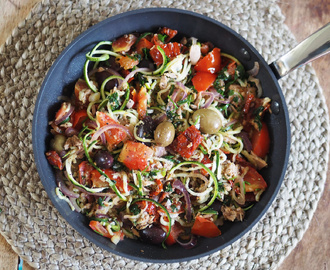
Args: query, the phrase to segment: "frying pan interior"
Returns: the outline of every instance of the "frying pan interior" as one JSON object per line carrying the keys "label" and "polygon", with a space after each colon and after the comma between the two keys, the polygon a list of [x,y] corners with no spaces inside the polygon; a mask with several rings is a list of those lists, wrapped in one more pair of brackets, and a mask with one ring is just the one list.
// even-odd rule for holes
{"label": "frying pan interior", "polygon": [[[250,229],[265,213],[277,194],[283,179],[287,164],[289,151],[290,137],[288,113],[283,95],[276,79],[268,65],[255,49],[251,45],[235,32],[219,22],[191,12],[173,9],[156,8],[137,10],[112,17],[99,23],[82,34],[76,39],[63,51],[49,71],[44,81],[39,94],[34,112],[33,127],[33,146],[36,164],[42,182],[51,200],[60,213],[72,227],[98,246],[118,255],[139,260],[157,262],[175,262],[193,259],[201,257],[221,249],[237,240]],[[271,138],[271,144],[268,168],[263,169],[262,173],[269,187],[262,196],[260,201],[248,212],[243,222],[227,223],[221,228],[222,235],[216,238],[200,238],[197,247],[190,250],[186,250],[177,245],[164,249],[160,246],[154,246],[137,241],[126,239],[117,245],[112,244],[109,240],[93,232],[88,226],[88,220],[80,213],[72,212],[67,203],[58,199],[55,193],[56,186],[54,172],[45,157],[45,153],[48,149],[50,137],[48,123],[53,118],[58,106],[58,96],[71,92],[75,81],[81,76],[86,54],[96,43],[102,40],[112,40],[124,34],[135,32],[148,32],[157,30],[160,26],[166,26],[178,30],[179,36],[195,37],[202,41],[210,41],[224,52],[231,54],[240,60],[246,69],[252,69],[255,61],[259,62],[260,70],[258,77],[264,90],[263,96],[271,97],[273,113],[266,120],[268,124]]]}

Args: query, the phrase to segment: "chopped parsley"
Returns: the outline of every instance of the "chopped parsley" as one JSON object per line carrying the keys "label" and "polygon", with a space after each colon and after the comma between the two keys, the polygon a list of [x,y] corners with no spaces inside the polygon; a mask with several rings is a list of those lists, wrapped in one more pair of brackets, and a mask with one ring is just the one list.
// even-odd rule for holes
{"label": "chopped parsley", "polygon": [[258,126],[259,132],[262,129],[261,116],[264,109],[264,108],[265,107],[262,106],[258,107],[258,108],[254,110],[253,114],[255,115],[254,121]]}
{"label": "chopped parsley", "polygon": [[166,40],[167,36],[166,34],[158,34],[157,36],[160,41],[164,43],[165,43],[165,38]]}
{"label": "chopped parsley", "polygon": [[104,206],[104,202],[103,204],[105,197],[104,198],[100,197],[98,199],[98,204],[103,207]]}
{"label": "chopped parsley", "polygon": [[172,192],[173,190],[173,189],[170,183],[169,182],[166,186],[165,184],[164,191],[167,192]]}
{"label": "chopped parsley", "polygon": [[224,184],[222,182],[218,182],[218,186],[219,192],[224,192],[225,190]]}
{"label": "chopped parsley", "polygon": [[120,106],[119,96],[117,92],[115,92],[107,96],[108,100],[109,104],[110,102],[111,110],[115,110],[119,108]]}
{"label": "chopped parsley", "polygon": [[193,96],[191,95],[190,94],[187,98],[180,100],[177,102],[177,105],[180,106],[186,103],[187,103],[188,106],[190,106],[190,105],[193,100]]}
{"label": "chopped parsley", "polygon": [[177,212],[178,209],[177,209],[176,205],[172,204],[171,207],[172,212]]}
{"label": "chopped parsley", "polygon": [[134,204],[130,206],[130,211],[134,214],[132,215],[136,215],[140,213],[141,211],[141,209],[137,206],[139,205]]}
{"label": "chopped parsley", "polygon": [[176,112],[168,110],[169,111],[166,111],[167,118],[171,121],[176,120],[174,119],[178,118],[178,114]]}

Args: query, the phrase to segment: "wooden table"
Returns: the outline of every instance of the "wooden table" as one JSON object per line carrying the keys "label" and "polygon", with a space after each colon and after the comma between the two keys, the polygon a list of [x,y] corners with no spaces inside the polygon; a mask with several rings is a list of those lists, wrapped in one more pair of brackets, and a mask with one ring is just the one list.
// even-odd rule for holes
{"label": "wooden table", "polygon": [[[318,205],[318,207],[309,227],[303,238],[296,247],[280,266],[278,270],[294,270],[313,269],[326,270],[330,269],[330,211],[328,211],[328,207],[330,200],[330,168],[327,172],[327,181],[323,195]],[[299,41],[300,41],[322,26],[330,21],[330,0],[279,0],[278,2],[282,10],[286,17],[286,23]],[[4,43],[6,39],[21,20],[27,16],[33,6],[41,0],[0,0],[0,44]],[[330,54],[320,59],[316,60],[313,64],[327,100],[327,105],[330,112],[330,77],[328,73],[330,62]],[[0,269],[12,270],[17,269],[18,263],[18,256],[0,234]],[[24,263],[23,269],[33,269],[26,263]]]}

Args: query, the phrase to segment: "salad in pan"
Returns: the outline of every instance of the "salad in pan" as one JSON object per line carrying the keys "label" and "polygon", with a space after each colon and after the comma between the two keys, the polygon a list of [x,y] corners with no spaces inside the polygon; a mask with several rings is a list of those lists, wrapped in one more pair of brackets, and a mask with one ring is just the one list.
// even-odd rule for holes
{"label": "salad in pan", "polygon": [[178,243],[185,248],[193,248],[200,237],[216,237],[221,235],[221,225],[225,222],[244,221],[245,211],[253,211],[253,205],[257,202],[268,185],[259,172],[266,165],[270,142],[267,126],[263,120],[264,114],[270,111],[270,99],[262,97],[262,90],[256,75],[258,71],[257,62],[253,70],[246,71],[240,62],[209,42],[200,41],[192,37],[177,38],[177,31],[163,27],[152,33],[130,33],[112,41],[101,41],[87,54],[82,76],[75,84],[71,97],[61,97],[60,107],[50,125],[53,136],[46,157],[51,165],[55,167],[57,183],[56,193],[59,198],[65,200],[73,210],[80,212],[88,217],[90,228],[116,244],[125,237],[136,239],[165,247]]}

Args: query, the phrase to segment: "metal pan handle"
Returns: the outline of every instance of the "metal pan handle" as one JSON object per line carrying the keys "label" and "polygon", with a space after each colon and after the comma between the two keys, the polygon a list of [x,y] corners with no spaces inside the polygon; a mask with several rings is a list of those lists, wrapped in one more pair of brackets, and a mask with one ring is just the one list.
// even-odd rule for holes
{"label": "metal pan handle", "polygon": [[278,59],[269,65],[273,71],[278,80],[293,70],[314,60],[319,57],[324,55],[330,52],[330,22],[311,35],[300,43],[294,48]]}

